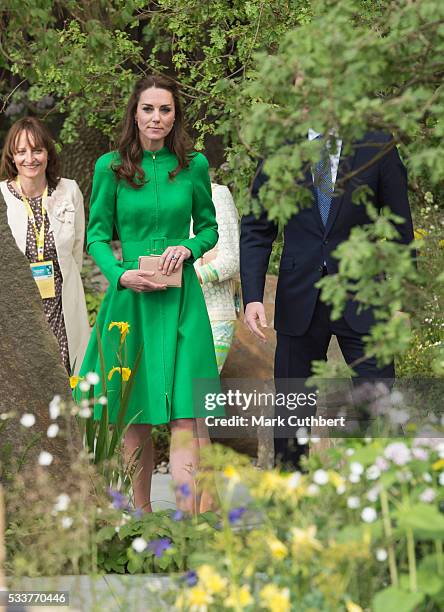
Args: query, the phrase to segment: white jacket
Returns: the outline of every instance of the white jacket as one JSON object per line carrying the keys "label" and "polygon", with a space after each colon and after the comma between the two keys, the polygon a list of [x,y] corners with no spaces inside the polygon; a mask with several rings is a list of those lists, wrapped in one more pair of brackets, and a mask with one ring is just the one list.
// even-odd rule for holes
{"label": "white jacket", "polygon": [[209,315],[211,321],[236,320],[236,312],[234,302],[234,280],[239,272],[239,226],[238,213],[230,191],[226,186],[212,183],[212,197],[215,207],[219,238],[217,245],[209,252],[195,262],[195,268],[200,274],[203,282],[202,287]]}
{"label": "white jacket", "polygon": [[[83,250],[85,223],[83,197],[77,183],[73,180],[61,178],[54,192],[46,199],[46,206],[50,223],[53,233],[60,267],[63,278],[62,299],[62,306],[67,336],[71,368],[75,365],[75,373],[77,373],[81,365],[89,338],[90,331],[83,287],[80,275],[83,261]],[[17,245],[20,250],[25,254],[28,219],[26,208],[22,202],[14,196],[8,188],[6,181],[0,181],[0,188],[7,206],[7,214],[8,222]]]}

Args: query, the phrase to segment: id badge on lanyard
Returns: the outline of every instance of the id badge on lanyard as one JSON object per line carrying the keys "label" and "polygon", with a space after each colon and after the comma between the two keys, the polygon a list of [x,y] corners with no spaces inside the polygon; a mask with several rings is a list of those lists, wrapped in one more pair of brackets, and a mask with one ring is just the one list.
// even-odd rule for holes
{"label": "id badge on lanyard", "polygon": [[54,264],[52,260],[48,260],[44,261],[45,219],[46,210],[45,205],[48,192],[47,186],[42,196],[42,221],[40,231],[38,231],[34,214],[28,200],[23,194],[20,183],[20,180],[18,176],[16,181],[21,193],[22,200],[27,210],[29,220],[33,225],[36,241],[38,262],[30,264],[32,274],[40,293],[42,299],[55,298],[55,292]]}

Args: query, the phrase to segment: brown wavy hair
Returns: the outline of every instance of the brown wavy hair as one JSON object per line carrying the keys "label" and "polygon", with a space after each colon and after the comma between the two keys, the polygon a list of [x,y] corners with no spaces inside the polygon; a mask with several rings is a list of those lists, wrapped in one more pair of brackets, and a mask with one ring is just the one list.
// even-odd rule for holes
{"label": "brown wavy hair", "polygon": [[137,82],[129,99],[122,127],[122,131],[118,146],[118,150],[121,159],[120,163],[114,165],[113,169],[118,179],[126,180],[133,188],[141,188],[146,181],[144,172],[141,166],[143,155],[143,149],[140,141],[138,128],[135,122],[135,116],[138,102],[143,91],[153,87],[166,90],[172,94],[175,110],[175,119],[172,130],[165,138],[165,146],[178,157],[178,164],[176,168],[168,173],[171,180],[180,172],[180,170],[189,166],[190,154],[193,149],[193,144],[186,130],[183,110],[179,92],[179,87],[177,83],[168,77],[159,75],[149,75],[144,77]]}
{"label": "brown wavy hair", "polygon": [[14,180],[17,176],[18,172],[14,162],[13,157],[16,152],[18,139],[22,131],[26,132],[28,140],[32,138],[34,146],[46,149],[48,153],[48,161],[46,171],[46,175],[48,186],[55,190],[60,180],[60,165],[53,138],[49,130],[43,122],[37,118],[33,117],[25,117],[16,121],[11,127],[7,133],[2,152],[0,167],[0,175],[3,180]]}

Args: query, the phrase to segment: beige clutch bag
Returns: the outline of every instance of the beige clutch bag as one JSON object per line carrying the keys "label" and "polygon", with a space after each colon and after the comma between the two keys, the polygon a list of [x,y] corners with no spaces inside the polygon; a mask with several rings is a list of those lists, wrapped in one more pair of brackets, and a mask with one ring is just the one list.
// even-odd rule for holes
{"label": "beige clutch bag", "polygon": [[154,272],[156,274],[149,279],[156,283],[168,285],[167,287],[182,287],[182,265],[179,270],[175,270],[168,276],[162,274],[158,267],[160,255],[150,255],[148,256],[139,256],[139,270]]}

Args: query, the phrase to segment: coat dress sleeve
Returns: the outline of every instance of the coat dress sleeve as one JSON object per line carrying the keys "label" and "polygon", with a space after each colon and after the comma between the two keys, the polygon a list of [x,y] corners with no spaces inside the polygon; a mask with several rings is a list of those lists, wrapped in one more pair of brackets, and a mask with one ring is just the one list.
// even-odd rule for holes
{"label": "coat dress sleeve", "polygon": [[209,165],[205,156],[201,153],[197,153],[190,163],[191,178],[193,183],[193,195],[192,208],[193,230],[194,237],[182,240],[180,244],[190,249],[192,256],[188,261],[192,263],[216,245],[218,238],[218,229],[216,218],[215,208],[212,200],[211,183],[208,170]]}
{"label": "coat dress sleeve", "polygon": [[95,167],[90,204],[90,215],[87,233],[87,250],[94,259],[101,271],[110,283],[118,289],[125,289],[119,284],[119,279],[126,270],[122,264],[115,258],[110,244],[113,236],[113,231],[115,222],[116,206],[117,180],[111,166],[111,154],[105,154],[97,160]]}

